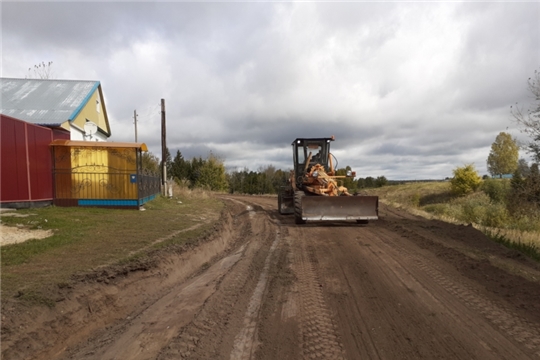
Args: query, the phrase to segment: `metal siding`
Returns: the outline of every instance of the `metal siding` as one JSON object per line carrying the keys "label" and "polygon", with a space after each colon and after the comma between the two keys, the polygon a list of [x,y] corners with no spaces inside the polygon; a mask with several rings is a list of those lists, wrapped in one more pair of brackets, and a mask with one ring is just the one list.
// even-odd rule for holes
{"label": "metal siding", "polygon": [[152,200],[156,198],[157,196],[157,194],[153,194],[155,195],[148,196],[139,200],[139,205],[141,205],[141,206],[147,202]]}
{"label": "metal siding", "polygon": [[78,205],[81,206],[115,206],[113,207],[128,206],[134,207],[138,206],[138,200],[108,200],[102,199],[104,200],[84,199],[79,199],[78,201]]}
{"label": "metal siding", "polygon": [[70,132],[62,129],[52,129],[53,135],[53,141],[58,139],[61,140],[70,140]]}
{"label": "metal siding", "polygon": [[0,199],[3,202],[18,201],[25,201],[29,199],[27,183],[26,162],[25,134],[25,123],[7,117],[1,116],[0,119],[1,145],[1,153],[0,157],[1,163],[1,190]]}
{"label": "metal siding", "polygon": [[53,138],[52,131],[48,129],[34,126],[28,126],[28,143],[29,159],[30,191],[32,200],[36,200],[53,199],[52,169],[52,160],[49,145]]}
{"label": "metal siding", "polygon": [[52,160],[49,145],[53,138],[52,130],[9,117],[0,114],[1,131],[1,190],[0,199],[1,203],[20,202],[28,202],[49,200],[53,199],[52,176]]}

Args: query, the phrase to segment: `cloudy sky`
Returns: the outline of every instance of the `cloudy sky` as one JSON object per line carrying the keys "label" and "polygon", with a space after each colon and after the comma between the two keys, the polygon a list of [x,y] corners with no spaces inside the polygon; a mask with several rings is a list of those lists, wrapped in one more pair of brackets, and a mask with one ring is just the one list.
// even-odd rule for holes
{"label": "cloudy sky", "polygon": [[481,175],[487,173],[486,160],[492,143],[499,132],[506,131],[519,139],[526,140],[512,121],[509,106],[517,102],[527,107],[533,101],[527,90],[527,80],[540,66],[540,2],[151,2],[3,2],[1,6],[1,77],[28,77],[28,69],[37,63],[52,61],[52,77],[59,79],[100,80],[112,130],[111,141],[134,141],[133,110],[139,113],[139,141],[145,142],[153,154],[160,155],[160,98],[166,99],[167,143],[173,157],[178,149],[187,158],[198,156],[206,157],[210,151],[223,158],[228,169],[248,167],[252,171],[269,164],[285,170],[291,167],[291,142],[297,137],[337,137],[332,149],[342,167],[349,164],[362,177],[384,175],[391,179],[423,179],[451,177],[454,167],[474,162]]}

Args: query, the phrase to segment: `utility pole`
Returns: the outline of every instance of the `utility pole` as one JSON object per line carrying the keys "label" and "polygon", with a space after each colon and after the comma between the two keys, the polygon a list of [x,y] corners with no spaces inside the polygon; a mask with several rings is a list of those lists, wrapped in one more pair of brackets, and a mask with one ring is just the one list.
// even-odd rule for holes
{"label": "utility pole", "polygon": [[137,114],[135,109],[134,112],[134,118],[135,134],[135,141],[137,144],[138,140],[137,123]]}
{"label": "utility pole", "polygon": [[167,197],[166,181],[167,177],[166,164],[166,127],[165,104],[165,100],[161,98],[161,131],[162,139],[161,137],[162,149],[162,177],[163,195]]}

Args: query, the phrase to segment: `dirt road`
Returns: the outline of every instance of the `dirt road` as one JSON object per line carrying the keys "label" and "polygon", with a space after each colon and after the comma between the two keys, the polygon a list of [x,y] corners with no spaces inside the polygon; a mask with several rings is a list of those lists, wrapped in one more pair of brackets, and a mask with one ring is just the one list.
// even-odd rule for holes
{"label": "dirt road", "polygon": [[540,266],[489,240],[471,226],[458,226],[416,217],[382,206],[380,220],[366,225],[344,222],[295,225],[294,218],[277,214],[275,198],[224,196],[231,214],[224,217],[218,234],[197,247],[178,254],[161,254],[157,265],[143,271],[135,271],[124,277],[105,274],[107,281],[88,282],[75,289],[49,313],[28,315],[26,327],[2,340],[3,359],[67,359],[474,359],[540,359]]}

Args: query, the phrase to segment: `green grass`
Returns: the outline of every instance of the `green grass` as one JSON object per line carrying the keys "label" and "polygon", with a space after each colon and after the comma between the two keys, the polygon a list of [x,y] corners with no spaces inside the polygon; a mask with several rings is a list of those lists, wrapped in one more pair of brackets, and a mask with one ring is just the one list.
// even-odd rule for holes
{"label": "green grass", "polygon": [[535,244],[529,241],[528,243],[512,241],[502,234],[498,232],[494,233],[490,231],[486,231],[486,235],[494,241],[503,245],[508,248],[517,250],[525,254],[535,260],[540,262],[540,248]]}
{"label": "green grass", "polygon": [[[223,203],[205,193],[181,192],[173,199],[160,197],[144,205],[146,211],[111,209],[46,207],[48,208],[18,210],[17,214],[34,214],[24,218],[3,216],[1,221],[5,225],[22,225],[30,229],[54,230],[54,235],[48,238],[1,246],[1,297],[18,298],[24,301],[51,305],[48,290],[64,286],[69,283],[72,275],[108,265],[129,263],[145,256],[150,251],[161,248],[193,241],[211,231],[223,207]],[[193,230],[180,231],[196,226]]]}

